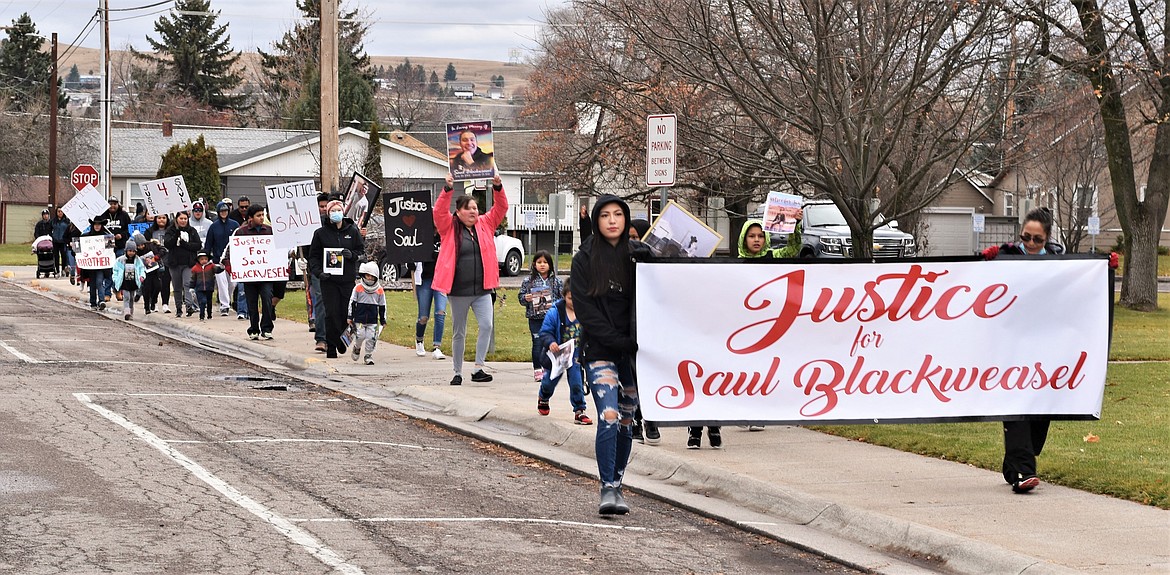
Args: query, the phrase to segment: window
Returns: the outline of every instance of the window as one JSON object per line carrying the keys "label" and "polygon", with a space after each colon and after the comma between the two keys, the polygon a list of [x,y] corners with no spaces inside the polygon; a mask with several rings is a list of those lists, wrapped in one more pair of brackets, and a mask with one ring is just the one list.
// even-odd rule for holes
{"label": "window", "polygon": [[1004,194],[1004,212],[1003,212],[1005,216],[1015,216],[1015,193],[1005,191]]}
{"label": "window", "polygon": [[1074,193],[1073,204],[1075,207],[1074,217],[1076,222],[1085,222],[1087,218],[1097,216],[1098,208],[1098,191],[1096,186],[1081,185],[1077,185]]}
{"label": "window", "polygon": [[520,204],[547,204],[549,200],[549,195],[556,192],[556,180],[545,178],[525,178],[521,180],[521,191]]}

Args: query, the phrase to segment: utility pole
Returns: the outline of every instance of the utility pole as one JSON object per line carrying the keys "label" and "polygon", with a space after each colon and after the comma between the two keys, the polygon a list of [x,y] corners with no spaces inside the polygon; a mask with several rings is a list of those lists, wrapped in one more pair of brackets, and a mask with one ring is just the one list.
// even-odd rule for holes
{"label": "utility pole", "polygon": [[101,35],[101,64],[100,111],[100,127],[101,131],[99,189],[106,197],[110,197],[110,150],[111,146],[110,129],[110,97],[109,74],[109,15],[108,0],[100,0],[99,15],[102,28]]}
{"label": "utility pole", "polygon": [[320,105],[321,179],[322,191],[334,194],[339,191],[339,165],[338,82],[338,0],[322,0],[320,19],[321,34],[320,59]]}
{"label": "utility pole", "polygon": [[58,206],[57,201],[58,168],[57,159],[58,111],[58,42],[57,33],[53,32],[51,36],[51,72],[49,96],[50,131],[49,138],[49,205],[55,208]]}

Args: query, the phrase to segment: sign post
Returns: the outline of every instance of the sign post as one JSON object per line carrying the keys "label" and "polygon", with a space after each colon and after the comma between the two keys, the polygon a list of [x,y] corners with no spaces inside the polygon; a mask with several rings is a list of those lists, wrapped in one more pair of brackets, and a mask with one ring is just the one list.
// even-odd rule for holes
{"label": "sign post", "polygon": [[1096,236],[1100,234],[1100,218],[1097,216],[1090,216],[1087,221],[1087,232],[1091,237],[1091,248],[1092,252],[1096,253]]}
{"label": "sign post", "polygon": [[80,164],[71,172],[70,181],[72,186],[78,194],[87,186],[91,186],[97,188],[99,181],[99,176],[98,172],[94,166],[87,164]]}
{"label": "sign post", "polygon": [[662,114],[647,116],[647,135],[646,182],[648,187],[660,187],[661,197],[661,203],[660,212],[664,209],[668,201],[666,188],[671,187],[675,184],[676,170],[676,114]]}

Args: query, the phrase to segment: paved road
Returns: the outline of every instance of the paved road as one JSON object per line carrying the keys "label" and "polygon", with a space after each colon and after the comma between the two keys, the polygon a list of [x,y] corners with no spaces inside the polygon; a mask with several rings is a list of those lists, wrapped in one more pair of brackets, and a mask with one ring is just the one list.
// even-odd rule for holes
{"label": "paved road", "polygon": [[140,573],[398,573],[402,572],[551,573],[856,573],[818,557],[631,493],[637,514],[611,521],[594,515],[597,483],[518,454],[343,395],[32,294],[0,283],[0,385],[6,392],[0,411],[0,572],[27,574],[93,572]]}

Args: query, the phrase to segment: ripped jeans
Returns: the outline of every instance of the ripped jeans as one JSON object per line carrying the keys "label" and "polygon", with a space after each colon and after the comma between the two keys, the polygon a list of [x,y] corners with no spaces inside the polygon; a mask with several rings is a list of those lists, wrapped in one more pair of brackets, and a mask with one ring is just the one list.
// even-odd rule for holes
{"label": "ripped jeans", "polygon": [[628,357],[619,361],[590,361],[583,365],[598,413],[595,452],[600,480],[603,486],[620,486],[632,447],[632,421],[638,405],[638,394],[631,361]]}

